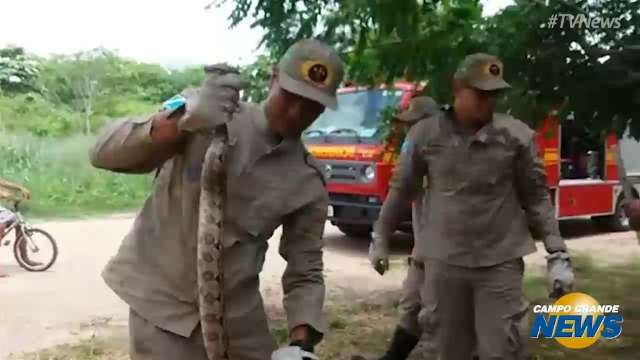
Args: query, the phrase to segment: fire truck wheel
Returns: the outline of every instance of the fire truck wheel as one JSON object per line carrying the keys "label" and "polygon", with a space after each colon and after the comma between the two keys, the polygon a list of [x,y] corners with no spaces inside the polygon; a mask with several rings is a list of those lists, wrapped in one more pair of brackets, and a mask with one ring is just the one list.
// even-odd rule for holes
{"label": "fire truck wheel", "polygon": [[616,209],[614,214],[607,216],[593,217],[592,219],[594,226],[600,230],[604,231],[617,232],[625,231],[629,230],[629,220],[625,213],[622,205],[623,201],[622,195],[620,196],[616,204]]}
{"label": "fire truck wheel", "polygon": [[341,224],[336,225],[340,231],[346,235],[350,237],[359,238],[370,238],[372,229],[370,225]]}

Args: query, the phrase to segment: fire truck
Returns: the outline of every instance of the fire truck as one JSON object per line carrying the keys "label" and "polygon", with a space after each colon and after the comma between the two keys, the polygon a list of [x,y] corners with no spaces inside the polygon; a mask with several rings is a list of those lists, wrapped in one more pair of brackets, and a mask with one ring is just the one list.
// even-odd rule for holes
{"label": "fire truck", "polygon": [[[423,85],[399,82],[390,87],[368,88],[353,86],[340,89],[338,97],[339,108],[335,111],[327,109],[303,135],[304,141],[310,152],[323,163],[330,200],[329,220],[345,234],[354,237],[368,237],[389,189],[389,181],[398,158],[398,148],[402,139],[393,136],[385,138],[380,129],[381,111],[390,106],[405,108],[413,96],[423,91]],[[556,216],[560,220],[590,217],[597,227],[611,231],[622,231],[628,228],[628,221],[622,210],[623,191],[619,180],[614,147],[620,143],[623,159],[634,188],[634,196],[638,198],[640,178],[640,144],[626,135],[621,141],[613,134],[607,135],[603,141],[585,139],[578,126],[562,126],[555,113],[551,113],[536,130],[536,142],[547,173],[548,185]],[[398,231],[411,232],[411,209],[407,203]]]}

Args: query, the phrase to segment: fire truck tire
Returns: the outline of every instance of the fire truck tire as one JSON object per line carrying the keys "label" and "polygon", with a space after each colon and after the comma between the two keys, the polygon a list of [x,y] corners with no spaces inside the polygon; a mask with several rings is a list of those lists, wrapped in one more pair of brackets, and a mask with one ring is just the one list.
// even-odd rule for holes
{"label": "fire truck tire", "polygon": [[616,205],[615,214],[607,216],[593,217],[592,221],[595,227],[602,231],[619,232],[625,231],[629,230],[629,223],[628,219],[625,214],[622,205],[624,197],[620,196],[617,201]]}
{"label": "fire truck tire", "polygon": [[357,238],[370,238],[372,229],[370,225],[341,224],[337,224],[338,229],[347,236]]}

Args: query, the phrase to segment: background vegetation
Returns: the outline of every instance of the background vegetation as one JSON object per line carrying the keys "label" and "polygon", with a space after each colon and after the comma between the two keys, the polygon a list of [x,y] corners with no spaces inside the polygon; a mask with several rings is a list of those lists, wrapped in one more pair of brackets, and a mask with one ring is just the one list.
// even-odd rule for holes
{"label": "background vegetation", "polygon": [[[503,98],[501,108],[534,125],[553,109],[560,109],[562,121],[570,115],[595,137],[613,128],[620,133],[629,126],[634,136],[640,136],[640,31],[640,0],[611,1],[589,0],[517,0],[495,16],[483,17],[480,0],[385,0],[377,1],[299,0],[285,1],[221,0],[233,3],[230,27],[252,17],[254,26],[262,29],[264,54],[241,70],[252,84],[244,93],[245,100],[260,101],[265,97],[272,65],[294,41],[307,37],[320,37],[337,47],[347,65],[347,79],[362,84],[376,84],[393,80],[428,81],[427,93],[441,103],[449,103],[451,98],[450,78],[459,61],[467,54],[478,51],[490,52],[503,57],[507,79],[514,86]],[[101,126],[111,119],[148,113],[157,109],[162,101],[176,94],[186,87],[200,84],[203,74],[200,66],[173,70],[124,58],[107,49],[98,48],[71,55],[38,58],[19,46],[0,50],[0,175],[24,184],[33,190],[34,196],[28,209],[42,214],[61,215],[79,210],[115,210],[137,205],[149,187],[150,177],[119,176],[92,169],[86,163],[86,149]],[[553,14],[568,14],[620,19],[620,26],[606,29],[582,26],[549,27],[548,20]]]}

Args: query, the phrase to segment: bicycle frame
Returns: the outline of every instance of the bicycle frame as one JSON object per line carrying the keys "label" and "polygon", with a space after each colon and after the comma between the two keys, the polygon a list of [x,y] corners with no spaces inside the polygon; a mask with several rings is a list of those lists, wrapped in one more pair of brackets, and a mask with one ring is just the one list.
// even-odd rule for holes
{"label": "bicycle frame", "polygon": [[[3,235],[0,239],[0,241],[4,240],[5,237],[14,230],[18,231],[18,229],[22,230],[23,235],[26,235],[27,230],[31,227],[25,222],[25,221],[22,215],[19,211],[17,211],[13,214],[15,214],[16,218],[14,222],[8,227],[5,229],[5,233]],[[29,236],[25,236],[30,242]]]}

